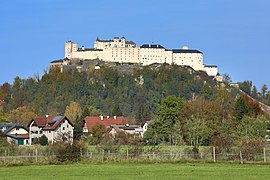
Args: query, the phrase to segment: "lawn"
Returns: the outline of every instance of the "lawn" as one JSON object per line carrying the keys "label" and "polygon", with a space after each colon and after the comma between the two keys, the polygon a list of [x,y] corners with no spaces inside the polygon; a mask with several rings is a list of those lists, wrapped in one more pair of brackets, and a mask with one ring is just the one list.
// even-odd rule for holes
{"label": "lawn", "polygon": [[243,164],[245,165],[238,164],[206,163],[136,163],[132,162],[130,163],[124,162],[126,163],[120,163],[80,164],[58,165],[40,165],[22,166],[0,167],[0,179],[52,179],[118,179],[144,179],[148,180],[153,179],[204,179],[255,179],[270,179],[270,174],[269,165]]}

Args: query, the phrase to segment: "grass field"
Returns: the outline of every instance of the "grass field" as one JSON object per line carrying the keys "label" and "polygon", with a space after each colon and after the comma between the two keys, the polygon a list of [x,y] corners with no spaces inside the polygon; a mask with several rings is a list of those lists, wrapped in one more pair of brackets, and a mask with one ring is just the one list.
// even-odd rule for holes
{"label": "grass field", "polygon": [[238,164],[234,164],[206,163],[208,164],[200,163],[104,163],[102,164],[80,164],[58,165],[13,166],[9,167],[0,167],[0,179],[66,179],[147,179],[145,180],[154,179],[216,179],[266,179],[270,179],[270,166],[266,165],[246,164],[242,165]]}

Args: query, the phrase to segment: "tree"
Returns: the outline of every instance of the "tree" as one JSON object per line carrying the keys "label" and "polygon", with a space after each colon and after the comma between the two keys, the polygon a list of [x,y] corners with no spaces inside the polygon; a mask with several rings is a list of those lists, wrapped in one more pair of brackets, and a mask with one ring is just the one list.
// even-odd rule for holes
{"label": "tree", "polygon": [[242,96],[239,96],[236,101],[234,107],[234,117],[236,118],[237,122],[240,122],[242,118],[246,115],[248,115],[249,111],[247,102],[246,102]]}
{"label": "tree", "polygon": [[101,110],[96,108],[97,107],[91,106],[89,108],[89,112],[90,114],[88,115],[93,116],[98,116],[102,114],[102,111]]}
{"label": "tree", "polygon": [[36,116],[36,115],[30,108],[29,110],[27,106],[22,106],[24,107],[19,107],[16,109],[11,110],[8,114],[7,112],[7,119],[12,122],[15,123],[19,123],[25,125],[27,125],[30,121],[30,120]]}
{"label": "tree", "polygon": [[267,85],[265,84],[264,84],[261,89],[262,95],[264,99],[266,94],[266,93],[268,89]]}
{"label": "tree", "polygon": [[252,81],[245,80],[244,82],[240,84],[240,89],[241,89],[249,95],[251,95]]}
{"label": "tree", "polygon": [[96,146],[98,144],[102,141],[104,134],[105,136],[106,131],[105,127],[101,124],[97,125],[92,127],[92,132],[93,142]]}
{"label": "tree", "polygon": [[258,116],[257,118],[247,117],[249,116],[244,116],[241,121],[242,122],[238,123],[235,133],[235,137],[240,141],[244,139],[246,140],[254,138],[257,139],[264,139],[265,135],[266,135],[267,125],[266,123],[267,119],[265,116]]}
{"label": "tree", "polygon": [[141,124],[145,122],[150,120],[151,118],[151,112],[149,108],[149,107],[144,104],[140,104],[140,105],[135,115],[135,118],[137,122]]}
{"label": "tree", "polygon": [[9,102],[11,98],[12,91],[11,86],[9,83],[5,83],[1,86],[0,87],[0,100],[5,100],[5,102]]}
{"label": "tree", "polygon": [[112,115],[115,116],[122,116],[123,115],[121,110],[118,104],[114,104],[113,110],[112,111]]}
{"label": "tree", "polygon": [[228,114],[230,110],[229,110],[225,101],[211,101],[200,98],[195,101],[189,102],[186,103],[181,112],[179,119],[180,126],[182,135],[186,143],[196,146],[199,145],[208,145],[211,138],[215,135],[220,134],[224,132],[225,128],[223,130],[223,125],[229,123],[230,119]]}
{"label": "tree", "polygon": [[82,119],[86,117],[86,116],[90,116],[90,114],[89,107],[85,106],[83,109],[80,119]]}
{"label": "tree", "polygon": [[82,114],[82,110],[80,105],[77,102],[71,101],[69,106],[66,107],[65,116],[73,123],[79,118],[80,118]]}
{"label": "tree", "polygon": [[145,135],[145,140],[149,142],[154,143],[169,142],[171,145],[173,141],[173,136],[172,129],[174,125],[180,114],[180,110],[183,108],[183,104],[184,104],[183,100],[174,96],[169,96],[165,98],[163,98],[161,103],[157,108],[157,116],[155,120],[149,125]]}
{"label": "tree", "polygon": [[258,97],[258,94],[257,87],[254,85],[252,89],[251,96],[255,99],[259,98]]}
{"label": "tree", "polygon": [[39,139],[39,144],[43,146],[48,145],[48,138],[44,135],[42,135]]}
{"label": "tree", "polygon": [[232,80],[230,76],[228,76],[230,75],[226,73],[224,74],[223,74],[222,78],[224,79],[222,79],[225,84],[228,85],[232,82]]}

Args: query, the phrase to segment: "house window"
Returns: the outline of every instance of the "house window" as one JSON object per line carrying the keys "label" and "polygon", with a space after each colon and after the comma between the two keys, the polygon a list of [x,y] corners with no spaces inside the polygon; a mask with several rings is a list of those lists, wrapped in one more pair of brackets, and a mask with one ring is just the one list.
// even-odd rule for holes
{"label": "house window", "polygon": [[65,127],[63,127],[63,130],[65,130]]}
{"label": "house window", "polygon": [[51,131],[48,132],[51,133]]}
{"label": "house window", "polygon": [[40,131],[40,135],[41,134],[44,132]]}

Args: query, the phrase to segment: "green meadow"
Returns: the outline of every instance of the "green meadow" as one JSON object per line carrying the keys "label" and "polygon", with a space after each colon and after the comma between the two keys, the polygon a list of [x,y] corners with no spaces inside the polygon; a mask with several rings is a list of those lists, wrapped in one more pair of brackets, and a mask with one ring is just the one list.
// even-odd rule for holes
{"label": "green meadow", "polygon": [[84,164],[84,163],[61,165],[41,165],[0,167],[0,179],[52,179],[125,179],[167,179],[165,180],[172,179],[224,179],[270,179],[270,165],[248,164],[240,164],[218,163],[179,163],[143,163],[125,162],[123,163],[92,163]]}

